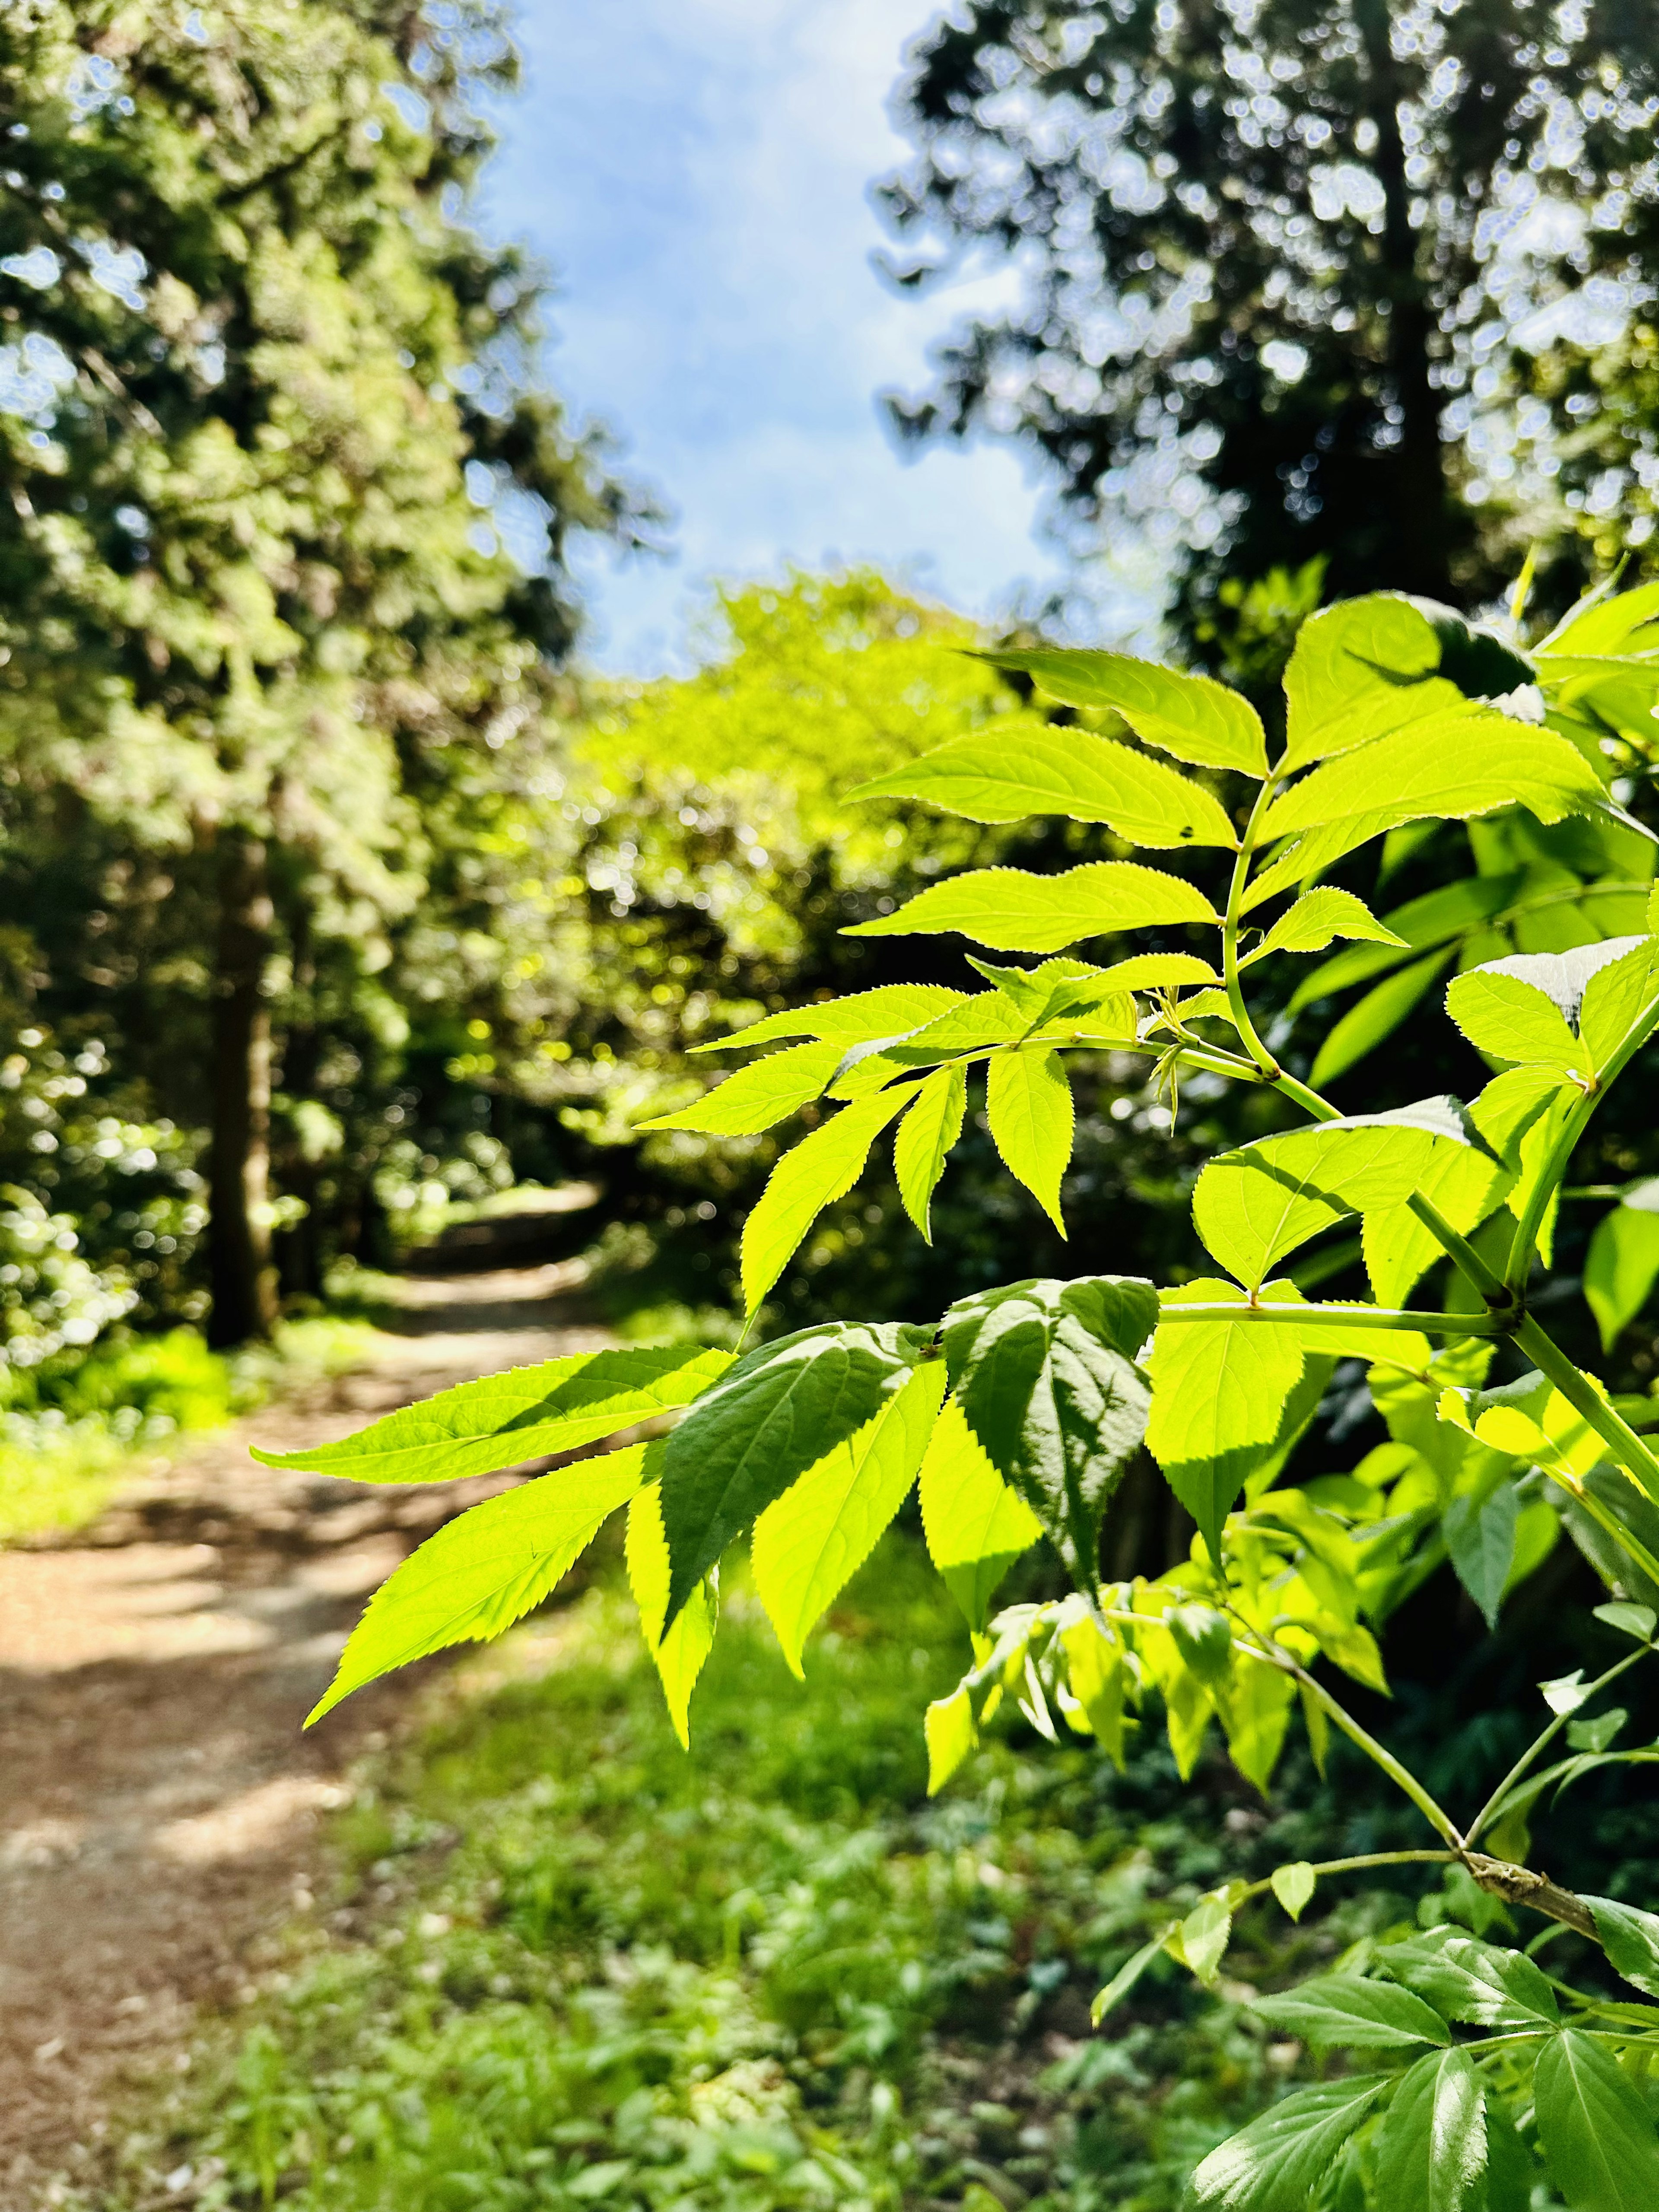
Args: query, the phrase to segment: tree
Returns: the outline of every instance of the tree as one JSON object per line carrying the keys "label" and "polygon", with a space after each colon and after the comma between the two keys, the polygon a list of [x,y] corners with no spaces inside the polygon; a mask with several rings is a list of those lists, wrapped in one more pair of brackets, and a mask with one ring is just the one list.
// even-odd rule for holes
{"label": "tree", "polygon": [[1558,441],[1583,427],[1547,393],[1543,416],[1513,411],[1531,376],[1515,338],[1534,307],[1607,302],[1659,272],[1659,203],[1650,140],[1659,85],[1659,12],[1650,5],[1549,10],[1530,0],[1480,0],[1402,11],[1368,0],[1300,4],[1085,7],[1060,0],[967,0],[924,33],[899,98],[919,158],[883,195],[899,233],[921,246],[899,280],[921,285],[981,246],[1015,257],[1024,289],[1015,313],[973,322],[941,350],[935,391],[895,404],[898,423],[914,436],[987,428],[1032,441],[1050,464],[1064,512],[1088,543],[1125,509],[1164,532],[1176,557],[1178,620],[1194,636],[1222,581],[1325,557],[1333,596],[1365,589],[1377,579],[1469,607],[1485,603],[1533,535],[1560,526],[1551,478]]}
{"label": "tree", "polygon": [[[1659,897],[1642,884],[1632,931],[1470,963],[1448,987],[1445,1009],[1478,1073],[1469,1095],[1346,1115],[1268,1042],[1310,953],[1400,945],[1358,896],[1317,878],[1391,832],[1422,823],[1629,836],[1587,716],[1634,724],[1651,760],[1659,586],[1580,605],[1569,622],[1523,646],[1389,592],[1336,604],[1304,625],[1285,678],[1282,746],[1240,693],[1117,653],[1036,649],[998,656],[1060,702],[1118,717],[1116,736],[1067,727],[1011,748],[976,732],[868,780],[854,797],[911,799],[972,823],[1057,815],[1146,854],[1045,875],[975,868],[935,883],[863,933],[966,938],[983,990],[896,984],[768,1018],[731,1041],[756,1056],[666,1126],[741,1137],[802,1115],[809,1123],[744,1223],[741,1271],[751,1322],[822,1210],[859,1182],[889,1133],[907,1206],[921,1234],[977,1085],[1006,1169],[1056,1215],[1073,1135],[1070,1065],[1105,1051],[1258,1098],[1268,1133],[1211,1151],[1189,1194],[1205,1273],[1163,1285],[1124,1273],[1018,1280],[955,1297],[937,1318],[823,1322],[734,1354],[684,1345],[592,1352],[459,1387],[335,1443],[262,1459],[374,1482],[455,1479],[614,1443],[458,1516],[373,1598],[312,1721],[377,1676],[429,1652],[496,1635],[551,1593],[607,1520],[625,1512],[629,1579],[678,1735],[718,1629],[723,1559],[746,1533],[754,1588],[790,1667],[915,1487],[928,1548],[973,1637],[967,1673],[925,1716],[933,1790],[944,1788],[1007,1704],[1054,1741],[1062,1723],[1121,1770],[1133,1713],[1159,1709],[1183,1781],[1218,1724],[1238,1773],[1266,1796],[1298,1712],[1316,1765],[1340,1732],[1412,1808],[1417,1840],[1224,1883],[1162,1923],[1096,1996],[1097,2025],[1162,1956],[1213,1986],[1242,1914],[1276,1908],[1297,1920],[1353,1875],[1432,1869],[1421,1917],[1347,1946],[1337,1967],[1273,1994],[1229,1992],[1267,2030],[1363,2064],[1292,2091],[1197,2165],[1192,2197],[1222,2212],[1525,2205],[1545,2180],[1574,2212],[1635,2212],[1659,2194],[1659,2136],[1640,2087],[1657,2048],[1648,1997],[1659,1991],[1659,1914],[1552,1881],[1532,1835],[1583,1774],[1655,1756],[1613,1748],[1630,1713],[1590,1706],[1659,1649],[1659,1420],[1651,1395],[1615,1394],[1558,1340],[1555,1218],[1607,1096],[1651,1061],[1659,1025]],[[1419,1590],[1456,1619],[1459,1586],[1489,1626],[1566,1533],[1598,1579],[1599,1668],[1544,1683],[1532,1741],[1488,1794],[1464,1771],[1438,1794],[1362,1718],[1361,1697],[1387,1697],[1386,1632]],[[1196,1528],[1189,1555],[1155,1578],[1104,1574],[1102,1535],[1130,1463],[1144,1448]],[[1645,1184],[1617,1194],[1583,1279],[1609,1350],[1659,1285]],[[1344,1475],[1294,1460],[1340,1357],[1363,1362],[1389,1440]],[[1313,1300],[1286,1265],[1358,1223],[1368,1297]],[[1016,1559],[1045,1540],[1060,1589],[991,1616],[994,1596]],[[1542,1972],[1515,1927],[1522,1911],[1570,1936]],[[1180,920],[1202,929],[1208,957],[1130,947]],[[1206,898],[1191,860],[1222,855],[1225,897]],[[1115,939],[1104,967],[1069,951]],[[671,1414],[667,1436],[618,1441]]]}
{"label": "tree", "polygon": [[[392,955],[388,934],[420,907],[433,854],[421,813],[465,756],[487,761],[536,716],[546,668],[568,647],[576,618],[562,556],[572,527],[637,534],[647,520],[532,378],[542,281],[516,251],[490,246],[462,222],[463,197],[491,142],[477,105],[512,85],[514,53],[486,0],[428,18],[401,0],[306,0],[181,10],[155,0],[46,1],[0,23],[0,118],[12,167],[0,228],[10,380],[0,459],[10,508],[0,527],[7,690],[0,698],[14,899],[44,857],[79,850],[51,964],[84,991],[92,969],[125,994],[128,1030],[150,1029],[160,1082],[210,1121],[212,1335],[224,1344],[264,1330],[273,1312],[267,1184],[273,1012],[330,962],[370,989]],[[131,922],[113,965],[85,958],[88,927],[115,945]],[[120,854],[129,880],[112,898],[107,872]]]}

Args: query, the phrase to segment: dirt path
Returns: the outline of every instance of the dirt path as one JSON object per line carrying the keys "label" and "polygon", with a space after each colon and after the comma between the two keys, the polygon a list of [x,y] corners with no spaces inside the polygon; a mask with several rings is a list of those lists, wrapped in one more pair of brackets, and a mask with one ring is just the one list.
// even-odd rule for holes
{"label": "dirt path", "polygon": [[300,1731],[368,1591],[443,1517],[500,1483],[380,1490],[261,1468],[246,1455],[250,1439],[282,1450],[343,1434],[373,1416],[473,1376],[601,1345],[598,1332],[560,1325],[560,1297],[580,1276],[569,1264],[410,1280],[404,1287],[405,1334],[385,1337],[374,1365],[267,1409],[221,1434],[63,1547],[0,1553],[0,2206],[23,2212],[48,2176],[98,2140],[125,2079],[171,2060],[198,2005],[234,2002],[268,1930],[310,1900],[319,1809],[343,1801],[349,1764],[405,1707],[414,1685],[408,1674],[362,1692],[310,1736]]}

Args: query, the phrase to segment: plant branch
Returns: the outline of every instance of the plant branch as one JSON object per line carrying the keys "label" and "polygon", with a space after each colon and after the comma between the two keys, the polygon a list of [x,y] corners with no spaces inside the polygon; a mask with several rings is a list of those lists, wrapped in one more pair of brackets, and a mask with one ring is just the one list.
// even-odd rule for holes
{"label": "plant branch", "polygon": [[1507,1333],[1501,1319],[1478,1314],[1374,1308],[1360,1303],[1322,1304],[1198,1302],[1162,1305],[1158,1322],[1222,1320],[1296,1325],[1322,1328],[1364,1328],[1384,1331],[1410,1332],[1450,1337],[1494,1336]]}
{"label": "plant branch", "polygon": [[[1466,1832],[1465,1842],[1472,1845],[1501,1808],[1504,1800],[1573,1716],[1571,1711],[1555,1715],[1550,1723],[1500,1781],[1474,1817]],[[1650,1647],[1639,1646],[1585,1688],[1580,1707],[1646,1655]]]}
{"label": "plant branch", "polygon": [[[1614,1457],[1649,1498],[1659,1503],[1659,1460],[1638,1435],[1530,1315],[1522,1316],[1514,1336],[1517,1348],[1525,1352],[1608,1446]],[[1659,1581],[1659,1564],[1621,1528],[1618,1540],[1634,1558],[1639,1550],[1644,1570]]]}

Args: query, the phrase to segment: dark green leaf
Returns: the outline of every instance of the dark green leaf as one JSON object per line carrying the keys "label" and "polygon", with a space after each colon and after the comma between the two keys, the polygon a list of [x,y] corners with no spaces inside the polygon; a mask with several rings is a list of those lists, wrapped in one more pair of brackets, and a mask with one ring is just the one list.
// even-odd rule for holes
{"label": "dark green leaf", "polygon": [[1323,2084],[1291,2094],[1208,2155],[1196,2171],[1191,2186],[1198,2205],[1221,2208],[1221,2212],[1308,2212],[1343,2144],[1368,2115],[1380,2094],[1389,2086],[1384,2079],[1358,2077]]}
{"label": "dark green leaf", "polygon": [[1464,2051],[1451,2048],[1422,2058],[1404,2075],[1384,2118],[1377,2143],[1376,2176],[1378,2204],[1403,2212],[1489,2212],[1486,2184],[1487,2163],[1486,2094],[1480,2076]]}
{"label": "dark green leaf", "polygon": [[662,1513],[672,1565],[668,1624],[730,1542],[803,1474],[874,1418],[889,1395],[902,1387],[927,1352],[931,1331],[907,1326],[827,1323],[797,1333],[749,1352],[699,1400],[666,1442],[662,1482]]}
{"label": "dark green leaf", "polygon": [[1659,1997],[1659,1916],[1604,1898],[1587,1895],[1583,1901],[1589,1905],[1608,1960],[1620,1976],[1649,1996]]}
{"label": "dark green leaf", "polygon": [[1364,1059],[1407,1018],[1455,957],[1454,948],[1431,953],[1388,976],[1340,1018],[1322,1042],[1310,1070],[1310,1081],[1316,1086],[1331,1083]]}
{"label": "dark green leaf", "polygon": [[1319,2048],[1393,2049],[1423,2044],[1443,2045],[1451,2042],[1449,2029],[1432,2008],[1407,1988],[1350,1975],[1334,1974],[1310,1980],[1287,1992],[1255,2000],[1252,2008],[1272,2025]]}
{"label": "dark green leaf", "polygon": [[1610,1353],[1618,1337],[1644,1306],[1659,1276],[1659,1177],[1638,1185],[1599,1222],[1590,1241],[1583,1275],[1583,1293],[1597,1323],[1604,1352]]}
{"label": "dark green leaf", "polygon": [[1157,1322],[1157,1297],[1149,1282],[1103,1276],[1070,1282],[1030,1280],[958,1301],[945,1316],[944,1340],[953,1391],[991,1462],[1029,1504],[1086,1589],[1096,1582],[1099,1523],[1113,1491],[1145,1433],[1150,1392],[1135,1358]]}
{"label": "dark green leaf", "polygon": [[731,1364],[731,1354],[683,1346],[603,1351],[576,1355],[458,1385],[415,1406],[401,1408],[343,1439],[280,1455],[253,1449],[252,1456],[267,1465],[311,1470],[360,1481],[396,1483],[447,1481],[505,1469],[579,1447],[690,1402]]}
{"label": "dark green leaf", "polygon": [[1377,1954],[1377,1962],[1407,1986],[1422,1996],[1445,2018],[1492,2028],[1525,2028],[1556,2025],[1559,2016],[1555,1997],[1542,1972],[1523,1954],[1487,1945],[1455,1929],[1438,1929],[1406,1942],[1386,1947]]}
{"label": "dark green leaf", "polygon": [[1578,2030],[1569,2028],[1546,2042],[1536,2063],[1534,2088],[1538,2128],[1551,2178],[1571,2212],[1651,2212],[1659,2201],[1659,2144],[1643,2097],[1604,2047]]}
{"label": "dark green leaf", "polygon": [[1449,1554],[1460,1583],[1481,1611],[1489,1629],[1496,1627],[1501,1603],[1515,1559],[1519,1504],[1513,1484],[1504,1480],[1483,1502],[1470,1495],[1455,1498],[1444,1514],[1442,1525]]}

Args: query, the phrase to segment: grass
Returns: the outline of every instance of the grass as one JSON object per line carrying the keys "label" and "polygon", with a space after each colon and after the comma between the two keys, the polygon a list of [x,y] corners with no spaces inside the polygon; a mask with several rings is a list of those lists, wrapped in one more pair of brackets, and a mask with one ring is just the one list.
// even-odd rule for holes
{"label": "grass", "polygon": [[49,1377],[28,1378],[33,1402],[0,1412],[0,1543],[51,1534],[67,1534],[92,1522],[125,1484],[190,1437],[223,1425],[276,1392],[344,1370],[362,1362],[374,1334],[362,1321],[322,1316],[283,1323],[273,1344],[228,1357],[211,1352],[193,1328],[98,1346],[77,1360],[58,1360]]}
{"label": "grass", "polygon": [[[1268,1814],[1218,1756],[1193,1793],[1178,1786],[1158,1733],[1121,1781],[1085,1747],[1052,1749],[1031,1735],[988,1749],[943,1800],[926,1802],[920,1711],[955,1678],[968,1642],[910,1537],[891,1534],[809,1650],[806,1683],[790,1678],[740,1572],[732,1577],[715,1656],[694,1702],[692,1753],[675,1743],[613,1559],[580,1595],[463,1665],[424,1730],[368,1771],[333,1830],[337,1888],[290,1929],[289,1958],[240,2023],[210,2030],[185,2082],[160,2089],[131,2128],[97,2212],[147,2212],[165,2203],[323,2212],[883,2212],[951,2203],[969,2212],[1172,2212],[1193,2163],[1283,2075],[1228,1984],[1209,1998],[1160,1964],[1107,2037],[1091,2037],[1087,2000],[1153,1925],[1227,1873],[1304,1855],[1308,1824]],[[1270,1915],[1248,1924],[1230,1966],[1266,1976],[1329,1954],[1390,1910],[1374,1898],[1297,1932]]]}

